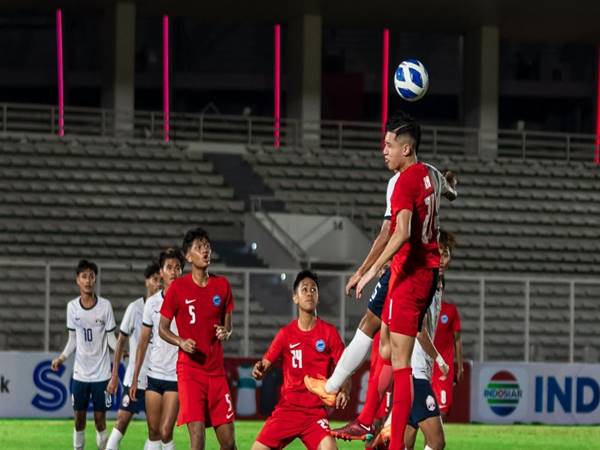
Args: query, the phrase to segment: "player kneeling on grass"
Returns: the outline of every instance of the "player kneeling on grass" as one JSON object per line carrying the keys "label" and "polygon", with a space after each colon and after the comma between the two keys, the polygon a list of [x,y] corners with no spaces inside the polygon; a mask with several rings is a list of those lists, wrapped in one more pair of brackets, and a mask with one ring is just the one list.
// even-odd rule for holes
{"label": "player kneeling on grass", "polygon": [[[309,271],[302,271],[296,277],[293,287],[293,301],[298,307],[298,319],[294,320],[279,331],[262,359],[255,364],[251,375],[259,381],[278,359],[282,357],[284,378],[279,402],[272,414],[266,421],[251,450],[282,449],[296,438],[300,438],[306,447],[313,450],[328,450],[337,449],[336,442],[330,434],[329,424],[325,407],[318,397],[310,393],[305,386],[304,377],[308,376],[324,378],[330,375],[329,371],[338,361],[344,349],[344,345],[335,327],[316,317],[316,310],[319,300],[317,275]],[[347,381],[336,396],[336,407],[344,408],[349,400],[349,384]]]}
{"label": "player kneeling on grass", "polygon": [[129,339],[129,363],[123,381],[124,390],[115,425],[107,443],[106,450],[117,450],[122,439],[134,414],[145,411],[145,390],[147,386],[147,366],[148,358],[144,359],[138,380],[138,390],[141,398],[137,402],[132,402],[129,395],[129,390],[132,382],[138,343],[143,326],[142,321],[144,307],[146,300],[152,297],[161,287],[160,268],[158,262],[152,262],[146,268],[144,272],[146,295],[129,304],[123,317],[120,327],[120,332],[114,357],[112,376],[107,388],[107,392],[112,395],[116,393],[118,386],[118,373],[121,360],[123,356],[126,343]]}
{"label": "player kneeling on grass", "polygon": [[73,436],[73,446],[75,450],[83,450],[85,443],[85,431],[87,410],[91,398],[93,405],[97,448],[104,450],[108,437],[106,430],[106,411],[112,405],[111,396],[107,394],[106,387],[111,376],[109,350],[109,345],[113,350],[117,344],[113,331],[116,327],[112,307],[108,300],[95,295],[94,291],[98,269],[95,263],[85,260],[80,260],[76,270],[76,281],[81,295],[67,304],[67,328],[69,332],[68,341],[61,355],[52,361],[51,368],[56,372],[74,350],[75,358],[72,385],[72,399],[75,421],[75,428]]}
{"label": "player kneeling on grass", "polygon": [[[208,235],[202,228],[193,228],[185,234],[182,245],[182,249],[186,259],[191,264],[192,272],[175,281],[166,295],[160,313],[160,336],[168,342],[179,347],[177,366],[177,373],[180,396],[180,405],[178,425],[187,424],[192,450],[200,450],[205,448],[205,426],[213,426],[221,450],[235,450],[234,413],[233,406],[224,367],[224,356],[222,342],[230,338],[232,331],[232,313],[235,305],[229,281],[225,277],[208,273],[211,256],[211,243]],[[170,327],[174,319],[177,325],[178,335],[174,334]]]}

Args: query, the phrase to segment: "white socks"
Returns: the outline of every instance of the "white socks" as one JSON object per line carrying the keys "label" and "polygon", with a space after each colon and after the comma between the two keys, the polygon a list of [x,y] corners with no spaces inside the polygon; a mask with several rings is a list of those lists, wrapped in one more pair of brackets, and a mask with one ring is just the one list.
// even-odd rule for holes
{"label": "white socks", "polygon": [[156,441],[147,440],[144,447],[144,450],[161,450],[162,446],[162,445],[160,440]]}
{"label": "white socks", "polygon": [[358,328],[354,337],[344,351],[337,364],[333,373],[325,385],[325,390],[330,393],[338,392],[345,380],[358,369],[369,353],[372,347],[372,339]]}
{"label": "white socks", "polygon": [[96,431],[96,443],[98,450],[104,450],[107,444],[108,436],[106,429],[102,431]]}
{"label": "white socks", "polygon": [[425,450],[435,450],[433,449],[427,445],[424,449]]}
{"label": "white socks", "polygon": [[85,439],[85,430],[81,431],[78,431],[74,430],[73,435],[73,444],[74,450],[82,450],[84,449]]}
{"label": "white socks", "polygon": [[162,450],[174,450],[176,449],[174,441],[169,441],[171,442],[164,444],[166,443],[161,443],[162,447]]}
{"label": "white socks", "polygon": [[113,428],[107,443],[106,450],[118,450],[119,448],[119,444],[123,437],[123,435],[117,428]]}

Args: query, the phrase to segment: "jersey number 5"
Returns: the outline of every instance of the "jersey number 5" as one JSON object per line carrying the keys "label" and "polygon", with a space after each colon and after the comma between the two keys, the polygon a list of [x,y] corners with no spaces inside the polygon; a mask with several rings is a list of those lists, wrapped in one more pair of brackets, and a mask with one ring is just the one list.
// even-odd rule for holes
{"label": "jersey number 5", "polygon": [[194,305],[189,305],[189,314],[191,317],[190,324],[195,324],[196,320],[195,312],[195,308]]}

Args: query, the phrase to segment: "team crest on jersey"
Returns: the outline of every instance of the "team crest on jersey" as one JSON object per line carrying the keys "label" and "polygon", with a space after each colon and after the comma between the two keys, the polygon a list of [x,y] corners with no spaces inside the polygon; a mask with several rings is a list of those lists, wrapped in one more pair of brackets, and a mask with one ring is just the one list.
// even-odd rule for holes
{"label": "team crest on jersey", "polygon": [[212,300],[213,306],[217,307],[220,306],[221,302],[221,297],[219,295],[215,295]]}
{"label": "team crest on jersey", "polygon": [[426,399],[426,406],[429,411],[434,411],[436,407],[436,403],[434,398],[430,395],[428,395]]}
{"label": "team crest on jersey", "polygon": [[318,352],[321,352],[325,351],[326,345],[324,340],[322,339],[320,339],[316,341],[315,347]]}
{"label": "team crest on jersey", "polygon": [[96,319],[95,322],[97,324],[101,324],[99,325],[105,326],[105,321],[101,319]]}
{"label": "team crest on jersey", "polygon": [[446,314],[442,314],[440,319],[443,324],[447,324],[449,319],[448,320],[448,316]]}

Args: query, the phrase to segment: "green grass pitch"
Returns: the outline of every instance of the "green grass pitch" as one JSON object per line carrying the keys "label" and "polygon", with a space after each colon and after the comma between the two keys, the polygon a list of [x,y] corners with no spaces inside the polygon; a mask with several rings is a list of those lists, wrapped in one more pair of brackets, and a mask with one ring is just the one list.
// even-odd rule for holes
{"label": "green grass pitch", "polygon": [[[576,449],[600,449],[600,426],[587,426],[573,427],[563,426],[517,425],[509,426],[468,424],[464,425],[448,424],[446,428],[447,450],[456,450],[537,449],[541,450]],[[72,449],[72,421],[66,420],[0,420],[0,446],[1,450],[44,449]],[[236,436],[239,450],[249,450],[263,423],[256,421],[241,421],[236,423]],[[142,448],[146,435],[145,422],[138,420],[132,423],[121,445],[122,450],[138,450]],[[175,430],[175,440],[178,449],[190,448],[185,426]],[[95,449],[95,437],[93,421],[88,420],[86,443],[86,449]],[[364,444],[359,442],[350,443],[338,441],[338,448],[351,450],[364,448]],[[218,449],[213,430],[207,430],[207,450]],[[286,448],[293,450],[299,450],[305,447],[297,440]],[[423,449],[422,438],[418,439],[416,449]],[[112,421],[107,426],[112,429]]]}

